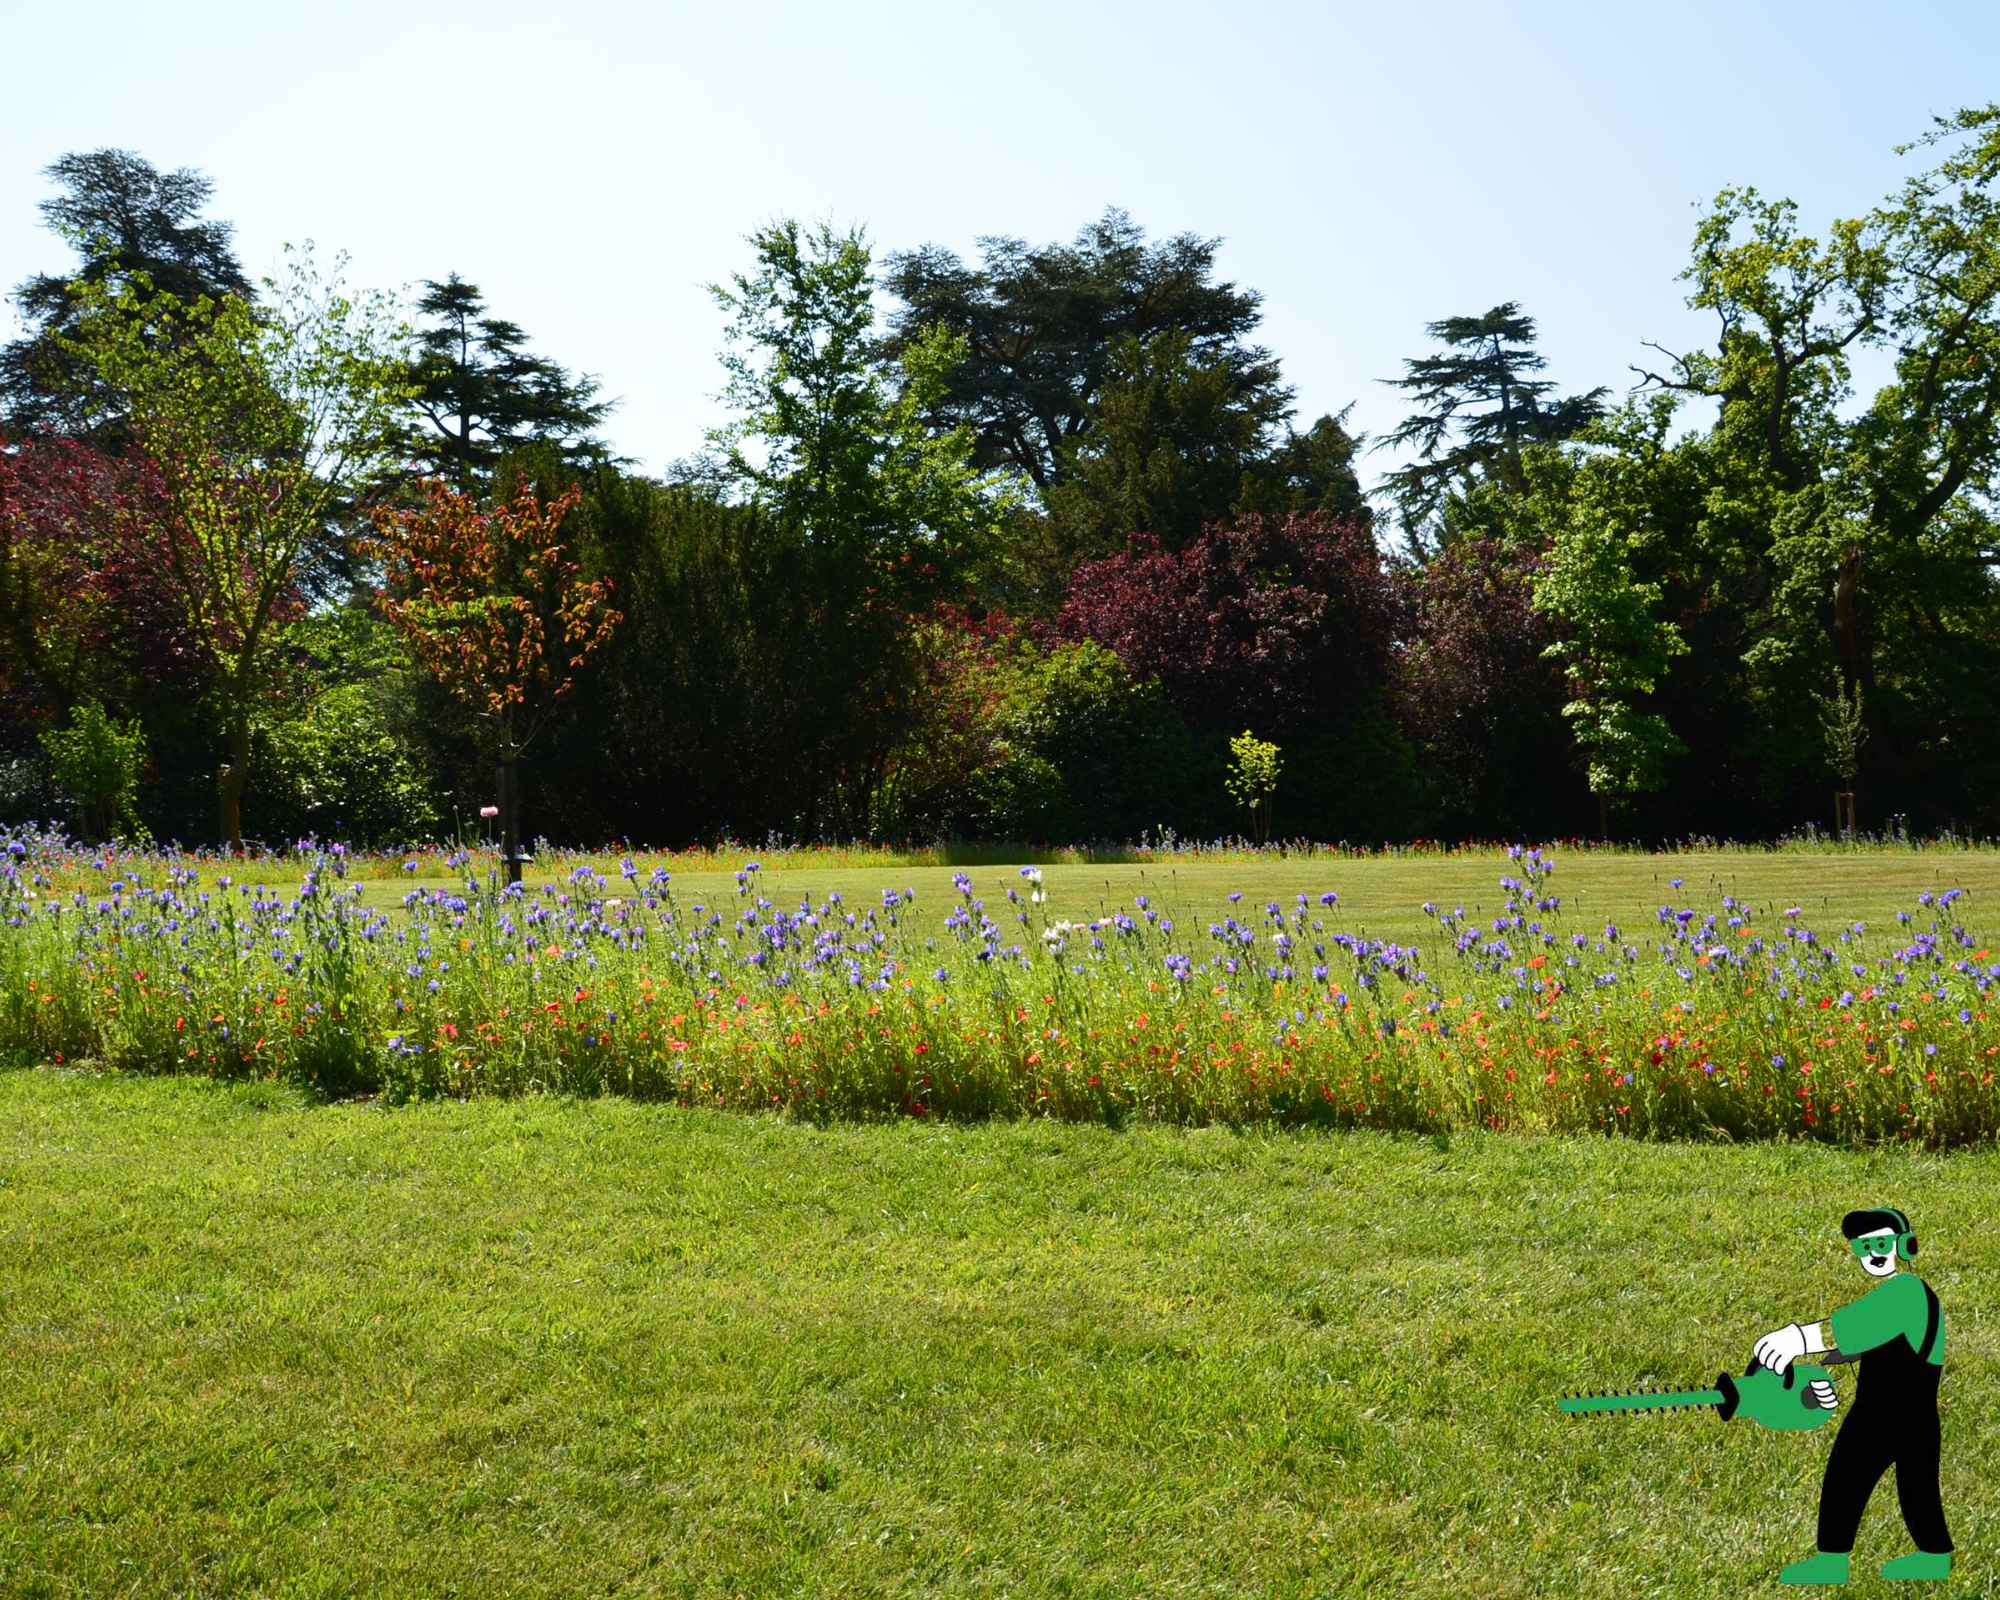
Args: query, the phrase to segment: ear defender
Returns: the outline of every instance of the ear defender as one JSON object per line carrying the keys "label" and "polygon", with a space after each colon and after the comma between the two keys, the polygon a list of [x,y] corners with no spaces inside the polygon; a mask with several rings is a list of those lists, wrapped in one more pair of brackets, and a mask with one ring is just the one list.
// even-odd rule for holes
{"label": "ear defender", "polygon": [[1918,1239],[1906,1214],[1896,1208],[1886,1206],[1848,1212],[1842,1220],[1842,1231],[1850,1242],[1883,1231],[1886,1225],[1892,1225],[1895,1236],[1894,1252],[1897,1259],[1906,1262],[1914,1260],[1918,1252]]}

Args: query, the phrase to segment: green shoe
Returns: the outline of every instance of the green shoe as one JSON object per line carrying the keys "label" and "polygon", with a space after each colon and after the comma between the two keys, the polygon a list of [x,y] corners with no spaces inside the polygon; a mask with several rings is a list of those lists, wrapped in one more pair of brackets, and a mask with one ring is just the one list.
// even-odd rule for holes
{"label": "green shoe", "polygon": [[1885,1579],[1931,1581],[1947,1579],[1950,1573],[1951,1557],[1949,1553],[1937,1553],[1917,1551],[1893,1559],[1885,1563],[1880,1570]]}
{"label": "green shoe", "polygon": [[1782,1583],[1798,1585],[1815,1584],[1843,1584],[1849,1579],[1849,1557],[1847,1553],[1821,1551],[1812,1556],[1790,1564],[1781,1569],[1778,1580]]}

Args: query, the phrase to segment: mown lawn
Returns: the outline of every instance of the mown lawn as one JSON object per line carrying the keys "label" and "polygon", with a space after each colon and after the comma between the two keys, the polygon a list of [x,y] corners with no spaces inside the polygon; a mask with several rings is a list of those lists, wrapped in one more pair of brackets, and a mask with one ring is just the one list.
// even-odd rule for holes
{"label": "mown lawn", "polygon": [[[1729,1148],[1475,1136],[1443,1139],[1026,1124],[815,1127],[755,1116],[549,1099],[310,1107],[279,1088],[12,1069],[0,1077],[0,1595],[763,1596],[1724,1596],[1777,1591],[1775,1567],[1806,1550],[1830,1432],[1785,1436],[1697,1413],[1590,1422],[1559,1416],[1556,1397],[1573,1389],[1710,1381],[1780,1322],[1823,1315],[1863,1286],[1836,1230],[1844,1209],[1883,1201],[1912,1212],[1950,1322],[1944,1496],[1962,1557],[1950,1594],[1990,1594],[2000,1469],[1991,1285],[2000,1269],[2000,1154],[1855,1153],[1787,1145]],[[1888,1594],[1873,1568],[1905,1546],[1887,1482],[1863,1524],[1855,1588]]]}
{"label": "mown lawn", "polygon": [[[1608,919],[1643,939],[1662,903],[1720,912],[1724,894],[1744,899],[1765,915],[1800,904],[1817,927],[1830,918],[1890,922],[1899,909],[1917,913],[1916,895],[1961,886],[1969,893],[1964,919],[1983,923],[1982,891],[2000,901],[2000,850],[1938,851],[1889,850],[1833,854],[1707,851],[1677,856],[1554,850],[1557,870],[1549,882],[1569,927],[1597,933]],[[1079,919],[1130,909],[1140,893],[1203,923],[1232,911],[1257,916],[1268,900],[1290,906],[1298,893],[1338,892],[1340,906],[1326,917],[1330,929],[1400,942],[1425,941],[1445,952],[1436,921],[1420,912],[1424,902],[1493,916],[1506,898],[1498,879],[1521,876],[1521,866],[1497,849],[1486,856],[1364,857],[1170,864],[1062,864],[1043,867],[1048,916]],[[1009,887],[1027,893],[1015,866],[826,867],[767,864],[749,880],[751,891],[783,908],[838,892],[854,907],[879,902],[881,890],[915,888],[918,916],[941,915],[959,900],[952,877],[962,870],[997,918]],[[669,886],[682,906],[702,903],[730,913],[740,903],[733,871],[674,872]],[[413,888],[463,892],[464,879],[429,876],[368,880],[362,884],[364,904],[393,907]],[[298,873],[254,867],[237,876],[287,895],[296,891]],[[616,855],[596,861],[607,886],[592,895],[626,894]],[[575,895],[585,888],[530,866],[524,882]],[[643,884],[657,858],[640,854],[633,859]],[[210,866],[201,875],[211,885],[219,872]]]}

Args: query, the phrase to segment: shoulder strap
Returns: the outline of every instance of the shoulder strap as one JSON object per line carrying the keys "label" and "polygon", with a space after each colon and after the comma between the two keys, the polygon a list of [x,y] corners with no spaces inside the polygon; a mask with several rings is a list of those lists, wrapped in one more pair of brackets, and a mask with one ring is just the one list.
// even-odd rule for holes
{"label": "shoulder strap", "polygon": [[1941,1321],[1941,1307],[1938,1298],[1926,1281],[1923,1285],[1928,1305],[1926,1330],[1921,1344],[1916,1353],[1919,1361],[1927,1361],[1935,1344]]}

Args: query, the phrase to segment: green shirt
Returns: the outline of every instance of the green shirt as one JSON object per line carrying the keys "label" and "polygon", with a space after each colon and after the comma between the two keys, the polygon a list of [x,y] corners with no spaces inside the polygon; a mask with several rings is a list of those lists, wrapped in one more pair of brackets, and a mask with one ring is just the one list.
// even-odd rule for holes
{"label": "green shirt", "polygon": [[[1895,1274],[1863,1297],[1832,1312],[1830,1323],[1834,1344],[1842,1353],[1862,1353],[1879,1347],[1903,1335],[1913,1352],[1921,1348],[1929,1317],[1928,1301],[1922,1280],[1914,1274]],[[1942,1365],[1945,1340],[1944,1318],[1940,1310],[1937,1334],[1928,1360],[1932,1365]]]}

